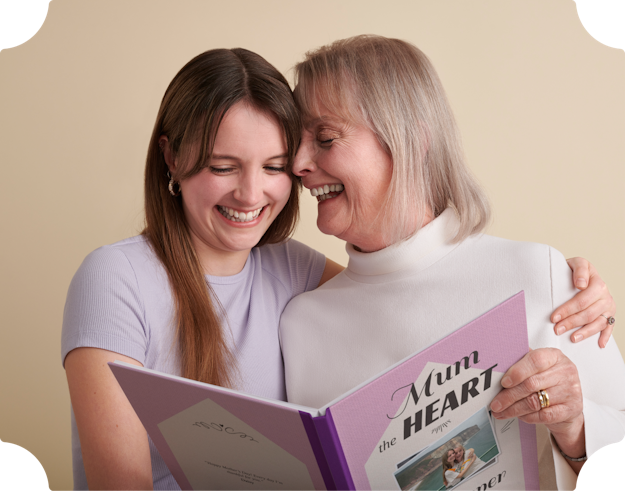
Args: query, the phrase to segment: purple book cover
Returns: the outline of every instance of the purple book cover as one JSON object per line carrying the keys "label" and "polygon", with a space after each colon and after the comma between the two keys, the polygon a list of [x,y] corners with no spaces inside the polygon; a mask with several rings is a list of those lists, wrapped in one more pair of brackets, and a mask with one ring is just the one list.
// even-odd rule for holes
{"label": "purple book cover", "polygon": [[477,489],[486,484],[496,484],[498,489],[539,489],[535,427],[516,420],[499,421],[489,418],[486,408],[501,388],[500,381],[507,369],[529,351],[526,323],[524,293],[520,292],[480,317],[454,332],[439,342],[399,363],[388,371],[329,405],[355,489],[438,489],[445,486],[441,457],[451,447],[473,448],[483,464],[474,465],[465,475],[462,483],[446,482],[461,489]]}
{"label": "purple book cover", "polygon": [[[114,374],[176,480],[183,489],[437,489],[442,488],[473,489],[495,483],[498,489],[539,489],[535,428],[516,420],[496,421],[489,417],[486,407],[500,389],[500,380],[506,370],[528,351],[524,298],[521,292],[427,349],[403,361],[319,411],[260,398],[118,362],[110,365]],[[450,447],[458,448],[459,458],[453,469],[470,466],[461,482],[451,471],[444,475],[440,455]],[[466,463],[473,454],[477,457],[470,465]]]}

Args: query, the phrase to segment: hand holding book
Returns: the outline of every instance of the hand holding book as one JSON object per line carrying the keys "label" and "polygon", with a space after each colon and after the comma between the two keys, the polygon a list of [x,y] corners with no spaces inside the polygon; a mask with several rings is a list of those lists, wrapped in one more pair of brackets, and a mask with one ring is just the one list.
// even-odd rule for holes
{"label": "hand holding book", "polygon": [[[503,389],[491,402],[492,415],[497,419],[506,419],[516,417],[528,424],[545,424],[564,453],[575,458],[586,455],[585,445],[583,407],[583,399],[578,371],[574,363],[557,348],[543,348],[530,351],[507,371],[502,380]],[[543,407],[537,393],[542,390],[547,391],[549,403]],[[573,462],[569,460],[569,464],[577,474],[584,462]]]}

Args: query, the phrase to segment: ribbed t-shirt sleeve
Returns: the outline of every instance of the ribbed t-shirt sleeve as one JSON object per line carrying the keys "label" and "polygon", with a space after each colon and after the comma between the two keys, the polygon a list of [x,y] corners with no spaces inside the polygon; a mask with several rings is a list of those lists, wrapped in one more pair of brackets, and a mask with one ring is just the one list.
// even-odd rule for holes
{"label": "ribbed t-shirt sleeve", "polygon": [[93,252],[86,257],[73,278],[69,288],[63,316],[62,341],[62,363],[71,350],[81,347],[95,347],[119,353],[144,363],[148,340],[145,318],[145,312],[137,280],[131,264],[122,250],[114,247],[103,247]]}

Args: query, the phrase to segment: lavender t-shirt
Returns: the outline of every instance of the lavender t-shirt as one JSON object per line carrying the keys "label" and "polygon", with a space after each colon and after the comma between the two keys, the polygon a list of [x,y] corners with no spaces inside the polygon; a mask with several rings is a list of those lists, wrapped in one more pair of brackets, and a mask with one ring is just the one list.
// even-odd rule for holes
{"label": "lavender t-shirt", "polygon": [[[144,236],[137,236],[96,250],[87,256],[70,283],[64,314],[62,338],[62,361],[71,350],[80,347],[94,347],[109,350],[133,358],[148,368],[176,375],[180,374],[174,334],[173,301],[166,272]],[[251,394],[274,399],[286,400],[283,366],[278,335],[279,318],[288,301],[298,294],[317,288],[325,265],[325,256],[292,239],[281,244],[264,246],[252,250],[242,271],[234,276],[220,277],[207,275],[206,278],[227,314],[227,319],[223,325],[236,353],[240,378],[236,388]],[[150,439],[150,444],[154,489],[179,489]],[[75,489],[87,489],[79,438],[72,411],[72,446]]]}

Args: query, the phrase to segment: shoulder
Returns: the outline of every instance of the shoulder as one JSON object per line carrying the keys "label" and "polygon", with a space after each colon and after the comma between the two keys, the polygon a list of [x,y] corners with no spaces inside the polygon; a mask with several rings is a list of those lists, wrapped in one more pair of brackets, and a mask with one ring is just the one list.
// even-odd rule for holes
{"label": "shoulder", "polygon": [[[113,244],[103,246],[88,254],[76,272],[70,285],[70,291],[89,289],[106,289],[124,287],[131,290],[138,288],[139,278],[145,276],[145,271],[153,271],[160,275],[163,269],[160,262],[154,253],[147,239],[142,236],[135,236]],[[153,274],[148,275],[153,278]]]}
{"label": "shoulder", "polygon": [[290,291],[292,296],[298,295],[302,292],[312,290],[318,286],[325,267],[325,256],[317,251],[295,240],[291,239],[281,243],[262,246],[253,250],[264,273],[278,280]]}
{"label": "shoulder", "polygon": [[551,261],[551,251],[554,251],[550,246],[538,243],[509,240],[484,234],[480,234],[466,238],[454,252],[466,261],[470,261],[479,267],[487,267],[486,271],[494,269],[503,273],[512,272],[516,274],[529,275],[542,272],[546,274],[549,270]]}
{"label": "shoulder", "polygon": [[491,262],[506,264],[515,269],[520,274],[524,276],[539,275],[542,281],[544,275],[548,275],[550,284],[556,281],[564,281],[571,284],[571,272],[565,258],[561,252],[551,246],[544,244],[509,240],[486,235],[470,237],[467,242],[474,247],[483,251],[483,256],[488,257]]}
{"label": "shoulder", "polygon": [[144,261],[152,261],[157,259],[147,239],[142,236],[136,236],[118,242],[113,244],[103,246],[93,251],[86,256],[78,271],[94,272],[101,271],[131,271],[136,263],[140,263]]}
{"label": "shoulder", "polygon": [[271,264],[294,263],[318,260],[320,258],[326,259],[324,255],[304,244],[294,239],[289,239],[285,241],[277,244],[271,244],[255,248],[264,262]]}
{"label": "shoulder", "polygon": [[489,253],[502,254],[514,257],[521,260],[540,260],[548,257],[550,246],[543,244],[530,242],[510,240],[485,234],[478,234],[470,237],[463,242],[469,247],[474,247]]}

